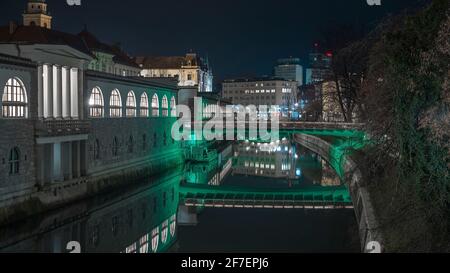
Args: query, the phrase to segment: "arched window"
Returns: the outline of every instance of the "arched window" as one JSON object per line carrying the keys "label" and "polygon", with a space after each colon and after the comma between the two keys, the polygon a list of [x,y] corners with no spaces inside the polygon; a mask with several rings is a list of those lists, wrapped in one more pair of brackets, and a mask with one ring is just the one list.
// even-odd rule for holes
{"label": "arched window", "polygon": [[103,117],[104,109],[104,102],[102,93],[100,89],[101,88],[96,87],[92,89],[91,95],[89,101],[89,109],[90,117],[99,118],[99,117]]}
{"label": "arched window", "polygon": [[174,96],[173,98],[172,96],[170,105],[171,111],[171,117],[177,117],[177,115],[176,100]]}
{"label": "arched window", "polygon": [[9,156],[9,173],[10,175],[14,175],[19,174],[20,166],[20,152],[18,148],[16,147],[12,149],[11,150]]}
{"label": "arched window", "polygon": [[27,97],[25,88],[23,84],[20,79],[16,78],[10,78],[7,82],[4,88],[4,91],[2,99],[2,109],[3,117],[8,118],[26,118],[28,113],[27,108]]}
{"label": "arched window", "polygon": [[148,97],[146,93],[144,92],[141,97],[140,102],[140,117],[148,117],[149,115],[149,106]]}
{"label": "arched window", "polygon": [[159,117],[159,99],[157,94],[153,94],[155,95],[152,98],[152,116],[155,117]]}
{"label": "arched window", "polygon": [[98,139],[96,139],[94,143],[94,159],[96,160],[100,159],[100,143]]}
{"label": "arched window", "polygon": [[110,117],[113,118],[117,118],[122,117],[122,102],[120,94],[120,92],[116,89],[112,91],[110,99]]}
{"label": "arched window", "polygon": [[117,137],[114,137],[112,145],[112,153],[113,157],[117,157],[118,155],[119,150],[119,146]]}
{"label": "arched window", "polygon": [[128,143],[128,153],[133,153],[134,151],[134,141],[133,136],[130,136]]}
{"label": "arched window", "polygon": [[151,233],[152,241],[151,240],[152,246],[152,252],[155,253],[157,252],[159,244],[159,229],[158,227],[154,229],[153,229]]}
{"label": "arched window", "polygon": [[177,218],[176,214],[174,215],[170,218],[170,233],[172,237],[174,237],[176,232]]}
{"label": "arched window", "polygon": [[169,227],[169,223],[167,219],[164,223],[163,221],[161,232],[161,242],[164,244],[166,244],[168,240]]}
{"label": "arched window", "polygon": [[169,110],[168,100],[166,96],[164,96],[162,100],[162,116],[164,117],[168,117],[168,108]]}
{"label": "arched window", "polygon": [[126,116],[129,117],[136,117],[136,99],[135,95],[133,91],[130,91],[127,96],[126,107]]}

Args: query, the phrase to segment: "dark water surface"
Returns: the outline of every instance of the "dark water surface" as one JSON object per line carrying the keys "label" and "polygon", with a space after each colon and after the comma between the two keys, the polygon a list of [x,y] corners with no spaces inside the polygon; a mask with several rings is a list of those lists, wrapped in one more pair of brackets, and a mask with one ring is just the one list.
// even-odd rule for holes
{"label": "dark water surface", "polygon": [[200,208],[187,208],[180,199],[180,187],[187,183],[192,183],[213,186],[237,186],[249,188],[296,189],[313,186],[320,187],[339,186],[340,180],[325,162],[317,155],[299,146],[284,142],[272,145],[252,143],[233,144],[228,153],[220,153],[217,160],[205,163],[188,164],[156,177],[149,178],[143,183],[130,189],[101,195],[46,214],[30,218],[23,222],[10,225],[0,229],[0,252],[27,252],[66,253],[69,241],[78,243],[82,252],[93,253],[138,253],[171,252],[195,253],[202,252],[277,252],[286,253],[319,252],[358,252],[359,248],[355,216],[353,210],[247,209]]}

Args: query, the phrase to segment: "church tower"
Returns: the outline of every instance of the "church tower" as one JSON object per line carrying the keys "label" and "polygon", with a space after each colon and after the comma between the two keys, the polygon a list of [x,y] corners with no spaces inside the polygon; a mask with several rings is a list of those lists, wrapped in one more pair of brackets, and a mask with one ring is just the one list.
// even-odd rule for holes
{"label": "church tower", "polygon": [[23,17],[23,25],[26,26],[37,26],[46,28],[51,29],[51,26],[52,18],[49,14],[47,8],[47,4],[45,0],[29,0],[28,3],[27,10],[24,12]]}

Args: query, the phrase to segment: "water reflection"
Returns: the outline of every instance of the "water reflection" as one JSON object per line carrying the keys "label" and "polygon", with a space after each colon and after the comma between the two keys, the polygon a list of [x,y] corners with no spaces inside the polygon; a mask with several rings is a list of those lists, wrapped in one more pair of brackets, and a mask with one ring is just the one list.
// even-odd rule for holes
{"label": "water reflection", "polygon": [[[153,177],[133,189],[126,192],[121,191],[100,196],[26,221],[0,230],[0,252],[29,252],[62,253],[70,252],[67,248],[68,243],[74,241],[80,244],[82,253],[151,253],[172,251],[173,247],[183,243],[183,239],[178,238],[178,225],[198,225],[198,216],[205,210],[201,208],[188,208],[180,203],[180,185],[187,183],[214,186],[242,186],[260,188],[298,188],[314,186],[326,187],[340,185],[340,181],[336,174],[322,158],[300,146],[284,140],[276,143],[264,144],[245,142],[227,146],[216,152],[219,155],[208,162],[187,164],[157,177]],[[208,217],[202,221],[217,222],[214,217]],[[215,211],[207,211],[207,215],[214,215]]]}

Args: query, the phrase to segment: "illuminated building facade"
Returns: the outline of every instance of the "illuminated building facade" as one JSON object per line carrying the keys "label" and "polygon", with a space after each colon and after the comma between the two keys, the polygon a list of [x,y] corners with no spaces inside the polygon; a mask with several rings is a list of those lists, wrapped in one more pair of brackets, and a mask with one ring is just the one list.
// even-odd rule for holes
{"label": "illuminated building facade", "polygon": [[139,64],[142,70],[141,72],[141,76],[151,78],[177,78],[179,87],[198,87],[198,92],[213,92],[213,75],[208,60],[205,60],[195,53],[188,53],[184,56],[163,56],[137,57],[135,61]]}
{"label": "illuminated building facade", "polygon": [[119,186],[124,176],[131,180],[154,174],[182,163],[181,145],[171,138],[171,126],[177,120],[176,111],[178,87],[176,81],[168,79],[147,79],[96,71],[89,68],[96,57],[82,37],[38,26],[11,26],[0,27],[0,88],[1,94],[0,139],[0,208],[5,209],[7,218],[8,213],[14,214],[12,207],[34,200],[47,207],[85,197],[114,186]]}
{"label": "illuminated building facade", "polygon": [[278,78],[256,78],[254,79],[232,79],[224,81],[222,87],[222,97],[231,101],[233,105],[244,105],[242,106],[254,105],[258,107],[262,105],[265,105],[269,107],[276,106],[283,117],[288,117],[290,111],[294,108],[297,101],[297,82],[295,81]]}

